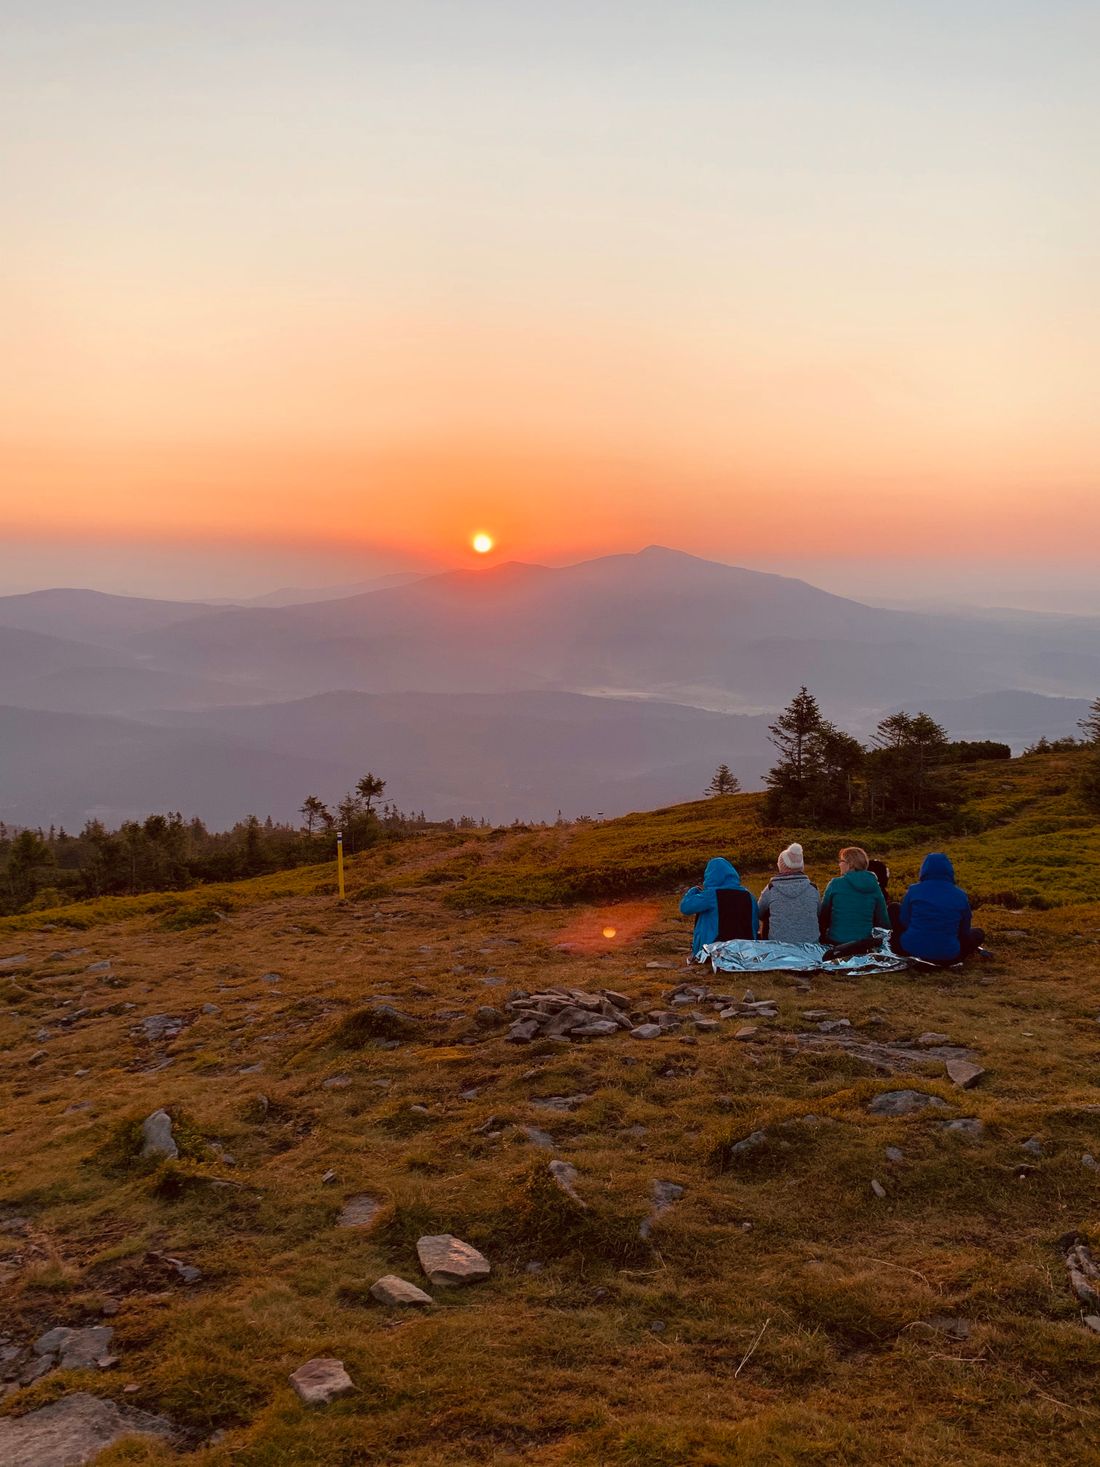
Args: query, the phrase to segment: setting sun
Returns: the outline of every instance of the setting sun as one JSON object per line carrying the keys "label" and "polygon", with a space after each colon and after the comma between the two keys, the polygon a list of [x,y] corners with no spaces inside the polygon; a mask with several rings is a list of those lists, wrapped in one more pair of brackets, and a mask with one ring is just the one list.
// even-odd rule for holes
{"label": "setting sun", "polygon": [[494,548],[494,542],[491,536],[483,532],[479,532],[474,535],[471,541],[473,549],[479,554],[486,554]]}

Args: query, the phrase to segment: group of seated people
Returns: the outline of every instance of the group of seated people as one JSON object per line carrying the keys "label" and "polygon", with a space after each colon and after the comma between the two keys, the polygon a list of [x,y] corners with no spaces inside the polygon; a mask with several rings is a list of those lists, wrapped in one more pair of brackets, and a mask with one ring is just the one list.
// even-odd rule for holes
{"label": "group of seated people", "polygon": [[818,943],[850,953],[871,942],[873,928],[890,929],[893,951],[932,963],[953,963],[972,955],[981,945],[985,933],[972,926],[970,900],[956,884],[952,864],[944,853],[931,853],[923,860],[918,881],[909,887],[901,902],[888,902],[889,869],[884,862],[870,860],[862,847],[843,847],[838,855],[839,875],[829,881],[822,896],[805,872],[803,848],[796,841],[779,854],[776,874],[757,899],[742,883],[734,865],[720,856],[707,862],[702,887],[689,888],[679,906],[684,915],[695,915],[692,954],[696,957],[704,945],[723,940],[764,938],[778,942],[798,944]]}

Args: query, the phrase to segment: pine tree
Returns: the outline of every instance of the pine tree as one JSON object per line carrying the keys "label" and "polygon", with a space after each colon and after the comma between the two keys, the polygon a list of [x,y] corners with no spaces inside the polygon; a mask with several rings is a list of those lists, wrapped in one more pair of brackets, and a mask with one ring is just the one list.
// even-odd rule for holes
{"label": "pine tree", "polygon": [[732,773],[727,764],[723,762],[718,767],[705,791],[706,795],[711,797],[729,795],[740,792],[741,788],[739,780]]}
{"label": "pine tree", "polygon": [[363,803],[363,808],[368,815],[373,813],[373,804],[374,800],[381,797],[387,782],[369,772],[356,783],[356,791]]}
{"label": "pine tree", "polygon": [[1087,743],[1093,745],[1100,745],[1100,697],[1096,697],[1092,703],[1086,717],[1078,721],[1077,725],[1081,730]]}

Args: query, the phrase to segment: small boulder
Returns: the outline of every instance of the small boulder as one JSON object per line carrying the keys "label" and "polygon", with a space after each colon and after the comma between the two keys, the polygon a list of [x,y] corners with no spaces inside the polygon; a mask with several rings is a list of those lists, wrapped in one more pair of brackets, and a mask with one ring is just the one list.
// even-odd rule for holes
{"label": "small boulder", "polygon": [[895,1146],[889,1146],[885,1148],[885,1159],[892,1164],[900,1164],[904,1159],[904,1154],[901,1149]]}
{"label": "small boulder", "polygon": [[644,1023],[630,1030],[631,1037],[641,1040],[645,1040],[660,1037],[662,1031],[660,1025],[655,1023]]}
{"label": "small boulder", "polygon": [[80,1329],[57,1327],[40,1336],[34,1343],[34,1353],[41,1357],[56,1356],[59,1367],[63,1369],[89,1368],[108,1355],[114,1330],[104,1325]]}
{"label": "small boulder", "polygon": [[961,1059],[951,1059],[946,1061],[946,1067],[947,1074],[954,1084],[964,1089],[972,1088],[985,1072],[982,1067]]}
{"label": "small boulder", "polygon": [[370,1288],[370,1295],[379,1302],[394,1307],[423,1307],[432,1305],[435,1301],[427,1293],[418,1287],[394,1275],[386,1275],[376,1281]]}
{"label": "small boulder", "polygon": [[553,1137],[548,1133],[537,1127],[529,1125],[524,1125],[519,1128],[522,1135],[535,1146],[545,1149],[555,1149],[556,1144]]}
{"label": "small boulder", "polygon": [[491,1270],[488,1260],[475,1248],[452,1235],[425,1235],[417,1241],[417,1251],[421,1266],[431,1282],[437,1286],[456,1287],[479,1281],[489,1277]]}
{"label": "small boulder", "polygon": [[143,1147],[141,1154],[143,1158],[161,1156],[170,1159],[178,1159],[179,1149],[173,1135],[171,1116],[162,1108],[145,1119],[142,1124]]}
{"label": "small boulder", "polygon": [[741,1025],[734,1033],[733,1038],[737,1041],[746,1041],[752,1039],[758,1032],[758,1026],[752,1025]]}
{"label": "small boulder", "polygon": [[887,1194],[885,1188],[879,1180],[873,1178],[870,1184],[872,1191],[876,1197],[881,1200],[885,1199]]}
{"label": "small boulder", "polygon": [[354,1386],[341,1361],[331,1358],[315,1358],[302,1365],[289,1377],[290,1383],[304,1404],[311,1406],[325,1405],[337,1398],[353,1390]]}
{"label": "small boulder", "polygon": [[124,1437],[139,1436],[169,1439],[174,1434],[171,1424],[163,1418],[125,1407],[86,1392],[76,1392],[23,1416],[0,1419],[0,1460],[8,1467],[75,1467],[92,1462],[106,1449]]}
{"label": "small boulder", "polygon": [[980,1138],[984,1133],[984,1124],[978,1117],[962,1117],[946,1123],[944,1128],[947,1132],[964,1135],[973,1138]]}

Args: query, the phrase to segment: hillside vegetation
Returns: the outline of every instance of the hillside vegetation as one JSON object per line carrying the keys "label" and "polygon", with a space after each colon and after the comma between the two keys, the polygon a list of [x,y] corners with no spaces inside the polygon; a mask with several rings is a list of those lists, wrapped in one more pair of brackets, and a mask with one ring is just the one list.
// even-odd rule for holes
{"label": "hillside vegetation", "polygon": [[[765,828],[760,796],[736,796],[559,830],[426,832],[349,862],[347,902],[337,902],[332,865],[180,893],[104,900],[0,921],[0,1334],[10,1379],[0,1415],[21,1417],[81,1389],[166,1417],[177,1435],[111,1446],[99,1463],[256,1467],[512,1464],[629,1467],[795,1464],[1094,1463],[1100,1345],[1064,1267],[1068,1234],[1100,1246],[1100,1133],[1100,833],[1075,798],[1076,755],[1061,754],[972,767],[950,833],[900,830],[865,839],[903,889],[929,848],[946,847],[976,900],[996,958],[967,970],[863,977],[764,975],[753,986],[779,1010],[741,1039],[736,1019],[662,1035],[512,1044],[480,1009],[547,986],[617,990],[645,1014],[687,979],[740,998],[744,983],[682,968],[690,929],[676,902],[710,855],[727,854],[759,890],[781,845],[799,837],[819,885],[834,872],[836,846],[862,834]],[[57,1369],[19,1385],[30,1343],[57,1326],[113,1328],[111,1367]],[[454,1233],[491,1260],[491,1278],[461,1290],[432,1287],[418,1268],[418,1237]],[[287,1376],[316,1356],[342,1359],[356,1390],[324,1408],[302,1406]],[[390,1273],[429,1289],[431,1308],[399,1311],[374,1301],[369,1286]],[[161,1107],[172,1116],[178,1159],[140,1158],[140,1123]],[[936,1050],[949,1041],[985,1070],[973,1090],[953,1085]],[[899,1117],[870,1111],[874,1097],[909,1088],[941,1102]],[[365,1195],[379,1205],[364,1226],[338,1225],[346,1202]],[[640,1236],[659,1182],[683,1189]],[[548,1174],[555,1158],[575,1166],[577,1203]],[[189,1283],[166,1258],[202,1272]]]}

